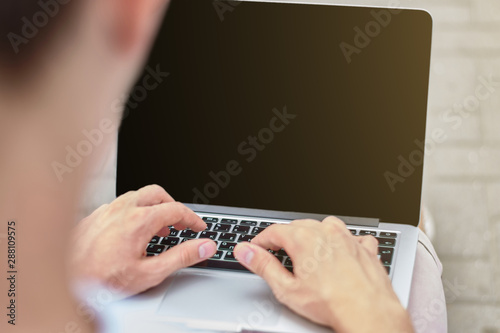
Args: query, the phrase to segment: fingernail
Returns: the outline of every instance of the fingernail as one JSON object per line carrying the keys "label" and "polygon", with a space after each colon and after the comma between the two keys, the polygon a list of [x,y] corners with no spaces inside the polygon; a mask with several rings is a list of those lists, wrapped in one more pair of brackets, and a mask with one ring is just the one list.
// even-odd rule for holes
{"label": "fingernail", "polygon": [[214,253],[216,249],[215,248],[215,244],[212,242],[206,242],[199,246],[199,255],[200,259],[205,259],[212,256]]}
{"label": "fingernail", "polygon": [[237,259],[248,265],[250,265],[252,260],[254,256],[254,252],[251,248],[250,246],[244,246],[243,249],[239,250],[237,254]]}

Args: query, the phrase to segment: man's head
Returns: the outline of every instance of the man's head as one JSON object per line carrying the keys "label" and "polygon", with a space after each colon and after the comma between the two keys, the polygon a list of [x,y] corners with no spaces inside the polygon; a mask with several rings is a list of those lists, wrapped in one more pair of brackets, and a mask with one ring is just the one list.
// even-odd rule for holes
{"label": "man's head", "polygon": [[[7,128],[12,142],[19,136],[35,151],[45,151],[48,162],[57,161],[63,164],[69,148],[74,149],[86,139],[85,134],[99,127],[103,119],[112,120],[115,133],[121,117],[120,108],[126,101],[128,92],[142,68],[167,4],[167,0],[2,0],[0,7],[0,126]],[[78,167],[73,168],[71,175],[77,174],[93,161],[98,160],[115,137],[110,133],[98,146],[92,147],[92,154],[84,157]],[[27,148],[12,146],[8,149],[20,151]]]}
{"label": "man's head", "polygon": [[[103,118],[111,119],[117,129],[120,116],[120,105],[126,102],[126,95],[142,69],[168,0],[1,0],[0,6],[0,116],[6,117],[0,123],[6,124],[10,121],[9,127],[16,128],[15,121],[21,122],[27,128],[28,119],[19,119],[20,115],[29,115],[39,137],[51,133],[51,139],[60,142],[51,148],[65,154],[67,145],[75,145],[85,137],[81,133],[97,127]],[[94,153],[102,150],[95,146]],[[11,112],[22,109],[23,112]]]}
{"label": "man's head", "polygon": [[[22,72],[35,69],[41,59],[54,56],[53,52],[63,51],[53,47],[73,47],[72,43],[83,43],[82,37],[92,37],[86,40],[94,42],[87,50],[91,52],[99,52],[98,47],[107,46],[109,51],[113,49],[116,60],[120,60],[125,56],[131,67],[132,54],[144,56],[148,44],[151,40],[152,34],[168,0],[151,0],[147,1],[133,0],[16,0],[2,0],[0,4],[0,71],[4,74],[11,74],[17,76]],[[92,30],[96,35],[90,36]]]}

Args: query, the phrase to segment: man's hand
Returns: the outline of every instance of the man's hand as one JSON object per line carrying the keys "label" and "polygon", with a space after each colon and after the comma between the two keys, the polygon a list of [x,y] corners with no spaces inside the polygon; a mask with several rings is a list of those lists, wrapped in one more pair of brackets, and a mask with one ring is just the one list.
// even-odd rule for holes
{"label": "man's hand", "polygon": [[126,193],[108,205],[103,205],[91,215],[80,222],[72,236],[74,247],[70,265],[73,270],[72,274],[79,279],[91,279],[119,290],[128,295],[139,293],[160,283],[168,276],[178,270],[204,260],[214,255],[216,251],[216,245],[211,239],[197,239],[182,243],[155,257],[143,257],[147,245],[154,235],[165,236],[169,234],[168,226],[173,226],[179,230],[190,228],[195,231],[203,231],[207,225],[195,213],[179,202],[175,202],[161,186],[151,185],[136,191]]}
{"label": "man's hand", "polygon": [[[319,324],[332,327],[338,332],[351,332],[362,333],[367,332],[408,333],[413,331],[409,316],[400,303],[392,288],[391,283],[384,268],[377,257],[377,241],[373,236],[359,237],[353,236],[342,221],[334,217],[330,217],[321,222],[310,220],[297,220],[288,225],[272,225],[253,239],[251,243],[241,243],[235,247],[235,256],[247,268],[264,278],[269,284],[278,300],[296,312]],[[283,248],[291,258],[294,268],[293,274],[284,268],[281,264],[267,249],[278,250]]]}

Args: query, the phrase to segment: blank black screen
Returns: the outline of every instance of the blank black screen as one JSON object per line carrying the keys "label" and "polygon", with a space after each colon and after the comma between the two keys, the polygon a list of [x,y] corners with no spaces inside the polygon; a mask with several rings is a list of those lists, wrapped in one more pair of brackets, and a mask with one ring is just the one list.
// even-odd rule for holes
{"label": "blank black screen", "polygon": [[[351,54],[351,63],[347,61],[340,46],[343,41],[355,47],[356,27],[364,31],[368,22],[376,22],[373,11],[380,13],[381,9],[334,6],[243,2],[224,12],[222,18],[210,0],[173,0],[148,62],[149,70],[145,70],[130,99],[119,136],[117,195],[154,183],[162,185],[177,201],[250,208],[377,218],[385,221],[418,224],[422,179],[422,164],[416,164],[412,173],[390,187],[385,172],[397,174],[401,158],[408,160],[411,153],[420,150],[415,140],[424,141],[428,83],[431,31],[431,19],[425,12],[405,10],[390,16],[391,21],[370,39],[369,44]],[[144,76],[151,72],[151,68],[170,73],[156,88],[142,89]],[[289,117],[282,121],[284,111]]]}

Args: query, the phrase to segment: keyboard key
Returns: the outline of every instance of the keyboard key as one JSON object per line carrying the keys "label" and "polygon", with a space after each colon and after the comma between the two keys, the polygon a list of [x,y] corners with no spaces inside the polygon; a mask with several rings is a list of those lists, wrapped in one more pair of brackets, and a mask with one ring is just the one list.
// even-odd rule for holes
{"label": "keyboard key", "polygon": [[290,257],[286,257],[284,264],[284,266],[288,266],[288,267],[292,266],[292,262]]}
{"label": "keyboard key", "polygon": [[190,238],[196,238],[196,237],[198,233],[194,231],[190,230],[183,230],[180,235],[181,237]]}
{"label": "keyboard key", "polygon": [[232,242],[236,241],[237,234],[231,233],[221,233],[218,240],[223,241],[228,241]]}
{"label": "keyboard key", "polygon": [[228,250],[232,251],[236,245],[238,243],[230,242],[221,242],[220,246],[219,244],[219,249],[222,250]]}
{"label": "keyboard key", "polygon": [[258,222],[257,221],[243,220],[242,220],[240,224],[240,225],[247,226],[257,226]]}
{"label": "keyboard key", "polygon": [[287,266],[289,267],[285,266],[286,269],[292,273],[293,273],[293,267],[289,266]]}
{"label": "keyboard key", "polygon": [[203,221],[208,222],[218,222],[219,219],[214,217],[203,217],[203,219],[202,217]]}
{"label": "keyboard key", "polygon": [[207,222],[206,223],[207,227],[204,229],[207,231],[211,230],[211,229],[213,225],[213,223]]}
{"label": "keyboard key", "polygon": [[151,253],[159,254],[162,253],[165,247],[166,246],[160,245],[156,245],[152,244],[147,247],[146,252]]}
{"label": "keyboard key", "polygon": [[214,257],[213,255],[210,259],[221,260],[223,255],[223,251],[217,251],[215,255],[214,253]]}
{"label": "keyboard key", "polygon": [[394,251],[394,248],[389,248],[379,247],[378,249],[378,253],[381,254],[388,254],[392,255]]}
{"label": "keyboard key", "polygon": [[190,238],[184,238],[179,242],[182,243],[190,240]]}
{"label": "keyboard key", "polygon": [[247,235],[241,234],[238,239],[238,242],[242,242],[246,241],[249,242],[256,236],[251,235]]}
{"label": "keyboard key", "polygon": [[249,226],[236,225],[233,230],[233,233],[238,233],[247,234],[249,232],[250,228]]}
{"label": "keyboard key", "polygon": [[259,226],[265,228],[276,223],[271,222],[260,222]]}
{"label": "keyboard key", "polygon": [[279,260],[282,265],[283,263],[283,261],[284,257],[279,255],[275,255],[275,257]]}
{"label": "keyboard key", "polygon": [[146,257],[151,257],[156,255],[152,253],[146,253]]}
{"label": "keyboard key", "polygon": [[288,255],[284,249],[279,249],[281,250],[277,251],[277,254],[283,256],[288,256]]}
{"label": "keyboard key", "polygon": [[389,232],[380,232],[380,237],[392,238],[396,238],[397,237],[397,233]]}
{"label": "keyboard key", "polygon": [[391,270],[390,266],[383,266],[385,267],[388,274],[390,274],[390,268]]}
{"label": "keyboard key", "polygon": [[214,231],[223,232],[229,232],[231,228],[231,225],[225,224],[215,224],[214,228],[213,229]]}
{"label": "keyboard key", "polygon": [[174,229],[176,228],[171,227],[169,228],[170,230],[170,236],[177,236],[180,232],[181,231]]}
{"label": "keyboard key", "polygon": [[392,261],[392,254],[381,254],[380,257],[380,259],[383,265],[391,265]]}
{"label": "keyboard key", "polygon": [[160,237],[159,236],[155,236],[151,239],[150,243],[153,244],[158,244],[160,240]]}
{"label": "keyboard key", "polygon": [[224,260],[233,261],[237,261],[237,260],[234,256],[233,252],[229,251],[230,252],[227,252],[224,258]]}
{"label": "keyboard key", "polygon": [[377,236],[377,232],[376,231],[366,230],[360,230],[359,233],[359,235],[368,235]]}
{"label": "keyboard key", "polygon": [[357,230],[353,229],[347,229],[354,235],[358,234],[357,233]]}
{"label": "keyboard key", "polygon": [[379,241],[379,246],[390,247],[394,247],[395,245],[396,239],[386,238],[379,238],[378,236],[377,240]]}
{"label": "keyboard key", "polygon": [[165,237],[167,238],[163,238],[163,240],[161,242],[162,245],[173,246],[179,244],[180,240],[179,238],[175,237]]}
{"label": "keyboard key", "polygon": [[217,232],[206,231],[202,231],[199,237],[200,238],[209,238],[213,240],[215,240],[218,234]]}
{"label": "keyboard key", "polygon": [[225,224],[237,224],[238,221],[235,219],[222,219],[220,223]]}
{"label": "keyboard key", "polygon": [[251,230],[251,235],[257,235],[264,230],[264,228],[258,227],[253,227],[252,232]]}

